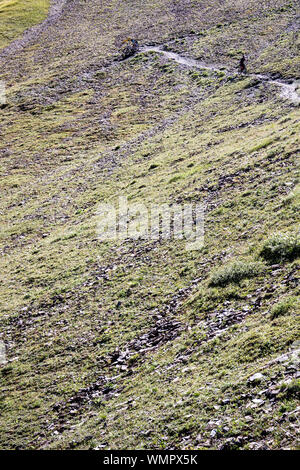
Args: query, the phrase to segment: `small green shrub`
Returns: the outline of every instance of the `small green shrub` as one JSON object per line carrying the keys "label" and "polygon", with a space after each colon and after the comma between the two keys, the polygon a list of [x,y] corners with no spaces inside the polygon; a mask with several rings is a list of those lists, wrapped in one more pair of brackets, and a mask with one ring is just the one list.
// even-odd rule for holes
{"label": "small green shrub", "polygon": [[170,184],[179,180],[182,178],[182,175],[178,174],[180,175],[176,175],[169,179],[168,184]]}
{"label": "small green shrub", "polygon": [[282,384],[281,388],[281,392],[282,392],[280,396],[281,398],[290,399],[294,398],[299,399],[300,397],[300,379],[297,379],[292,381],[288,384]]}
{"label": "small green shrub", "polygon": [[271,319],[274,319],[280,316],[282,316],[286,314],[293,308],[295,304],[297,299],[294,297],[290,297],[279,302],[272,307],[271,312]]}
{"label": "small green shrub", "polygon": [[221,268],[217,270],[211,274],[209,282],[209,286],[214,287],[221,286],[221,287],[225,286],[230,283],[238,283],[244,279],[256,277],[262,271],[262,267],[261,263],[253,262],[247,262],[239,261],[230,264]]}
{"label": "small green shrub", "polygon": [[100,70],[95,72],[95,77],[99,79],[103,78],[103,80],[106,76],[106,73],[104,71]]}
{"label": "small green shrub", "polygon": [[[252,153],[259,150],[267,148],[270,145],[276,140],[272,138],[268,139],[267,139],[253,147],[250,151],[250,153]],[[250,85],[250,86],[254,86],[255,85]],[[247,86],[249,87],[249,85]],[[246,86],[245,87],[246,89]]]}
{"label": "small green shrub", "polygon": [[260,256],[269,262],[278,262],[286,260],[292,260],[300,256],[300,238],[298,234],[287,234],[279,233],[275,234],[265,242],[260,251]]}

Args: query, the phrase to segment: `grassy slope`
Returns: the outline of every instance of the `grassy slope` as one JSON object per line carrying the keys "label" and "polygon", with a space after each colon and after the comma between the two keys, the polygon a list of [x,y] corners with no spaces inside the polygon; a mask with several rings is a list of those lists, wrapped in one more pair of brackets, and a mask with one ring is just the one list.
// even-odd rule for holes
{"label": "grassy slope", "polygon": [[23,33],[23,31],[40,22],[46,17],[49,6],[49,0],[0,0],[0,48],[4,47]]}
{"label": "grassy slope", "polygon": [[[6,143],[1,145],[1,273],[5,273],[0,291],[2,328],[10,362],[1,368],[2,394],[0,404],[3,421],[0,448],[198,448],[211,447],[271,448],[296,447],[297,423],[295,415],[299,385],[283,385],[295,379],[294,359],[290,356],[284,362],[272,361],[297,346],[299,312],[297,278],[299,259],[268,263],[259,256],[260,246],[275,232],[295,233],[298,228],[299,178],[298,174],[300,109],[279,98],[276,87],[260,84],[248,78],[225,78],[221,73],[190,71],[153,53],[143,54],[123,63],[112,63],[118,41],[134,30],[141,42],[168,42],[171,49],[234,68],[241,49],[249,55],[249,69],[296,78],[299,67],[299,37],[297,31],[297,2],[269,1],[262,6],[251,0],[221,3],[213,9],[208,1],[194,2],[161,2],[92,2],[75,1],[64,17],[18,56],[6,62],[0,78],[7,80],[9,106],[1,110],[1,131]],[[97,241],[95,212],[100,201],[115,202],[120,194],[127,195],[132,202],[161,203],[200,201],[206,205],[206,241],[202,252],[187,252],[183,241],[132,241],[119,246]],[[233,261],[255,262],[259,268],[255,277],[220,287],[209,287],[209,278],[214,270]],[[260,384],[248,386],[249,375],[262,371],[264,378]],[[288,307],[279,307],[277,317],[271,308],[281,302]],[[123,25],[124,17],[131,22],[125,32]],[[126,354],[117,361],[117,348]]]}

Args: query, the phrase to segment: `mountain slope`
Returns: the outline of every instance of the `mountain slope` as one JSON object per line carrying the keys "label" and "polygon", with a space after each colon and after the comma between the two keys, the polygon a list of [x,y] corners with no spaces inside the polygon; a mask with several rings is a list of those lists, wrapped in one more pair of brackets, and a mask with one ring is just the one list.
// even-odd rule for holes
{"label": "mountain slope", "polygon": [[[14,52],[13,48],[3,53],[0,78],[7,85],[7,105],[1,107],[1,273],[1,338],[6,345],[7,363],[1,366],[1,448],[117,448],[121,449],[152,448],[297,448],[299,385],[299,214],[299,105],[281,96],[281,89],[269,80],[299,80],[299,3],[270,0],[261,5],[251,0],[216,2],[186,0],[174,2],[72,0],[65,3],[60,13]],[[184,240],[128,240],[124,243],[102,242],[97,237],[97,210],[99,203],[117,204],[119,196],[127,196],[130,203],[157,204],[202,203],[205,207],[205,245],[200,251],[186,251]],[[216,66],[217,71],[181,65],[156,52],[144,51],[125,61],[118,61],[120,42],[129,35],[135,35],[142,46],[156,44],[186,57]],[[247,54],[249,73],[266,75],[267,80],[235,74],[241,51]]]}
{"label": "mountain slope", "polygon": [[10,43],[14,39],[21,35],[26,30],[32,26],[42,21],[47,15],[49,4],[49,0],[0,0],[0,17],[1,21],[0,32],[0,47],[2,48]]}

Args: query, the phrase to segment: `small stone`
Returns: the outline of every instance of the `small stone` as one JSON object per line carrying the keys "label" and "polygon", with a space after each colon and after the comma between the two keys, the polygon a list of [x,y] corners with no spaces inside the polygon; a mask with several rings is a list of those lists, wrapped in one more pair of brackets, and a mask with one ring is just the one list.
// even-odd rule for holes
{"label": "small stone", "polygon": [[260,399],[253,399],[252,401],[255,405],[260,406],[264,403],[264,400]]}
{"label": "small stone", "polygon": [[296,340],[296,341],[292,343],[291,348],[293,350],[300,348],[300,340]]}
{"label": "small stone", "polygon": [[245,415],[245,420],[246,422],[250,422],[254,420],[253,419],[252,416],[248,415],[246,417]]}
{"label": "small stone", "polygon": [[230,399],[226,398],[228,399],[223,399],[222,402],[223,405],[229,404],[230,403]]}
{"label": "small stone", "polygon": [[259,373],[255,373],[255,374],[250,377],[249,376],[248,382],[253,384],[258,383],[259,383],[266,378],[265,377],[263,374]]}

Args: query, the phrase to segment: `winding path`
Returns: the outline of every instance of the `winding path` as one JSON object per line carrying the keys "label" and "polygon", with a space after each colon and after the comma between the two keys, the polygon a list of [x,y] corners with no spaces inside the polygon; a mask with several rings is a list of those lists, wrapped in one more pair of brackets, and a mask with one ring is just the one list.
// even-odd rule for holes
{"label": "winding path", "polygon": [[[40,33],[57,21],[61,15],[65,7],[69,2],[69,0],[51,0],[50,6],[47,18],[41,23],[32,27],[25,31],[21,37],[17,39],[0,51],[0,64],[10,56],[21,50],[28,44],[36,39]],[[154,52],[165,55],[168,58],[175,61],[180,64],[191,68],[206,69],[214,71],[221,71],[221,69],[214,65],[204,63],[195,59],[189,58],[173,52],[164,50],[163,46],[144,46],[146,47],[141,47],[140,52]],[[289,100],[296,105],[300,105],[300,96],[297,90],[300,86],[300,84],[296,81],[289,83],[277,80],[272,80],[269,76],[258,74],[249,74],[246,76],[256,78],[264,82],[267,82],[281,88],[280,96],[285,99]],[[222,66],[222,71],[229,75],[233,75],[226,68]]]}
{"label": "winding path", "polygon": [[[204,69],[215,71],[221,71],[221,69],[213,65],[206,64],[200,61],[186,57],[176,53],[164,50],[163,47],[155,46],[149,46],[145,47],[141,47],[140,52],[154,52],[165,55],[169,59],[173,60],[182,65],[193,68]],[[296,105],[300,105],[300,96],[297,91],[298,87],[300,88],[300,84],[296,80],[292,83],[287,83],[283,81],[269,79],[271,78],[267,76],[259,74],[248,74],[245,76],[256,78],[262,81],[267,82],[281,88],[280,96],[285,99],[288,99]],[[222,71],[228,75],[232,75],[232,73],[223,69],[225,68],[222,65]],[[236,72],[235,75],[239,75]]]}

